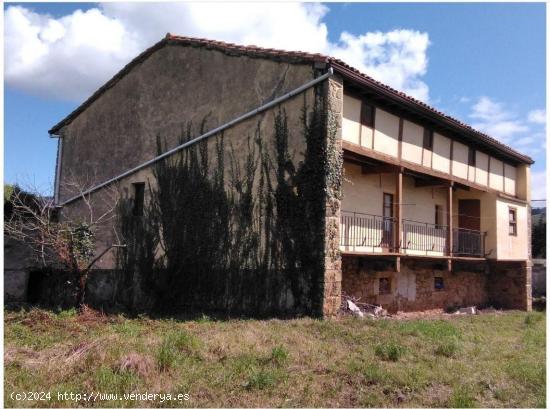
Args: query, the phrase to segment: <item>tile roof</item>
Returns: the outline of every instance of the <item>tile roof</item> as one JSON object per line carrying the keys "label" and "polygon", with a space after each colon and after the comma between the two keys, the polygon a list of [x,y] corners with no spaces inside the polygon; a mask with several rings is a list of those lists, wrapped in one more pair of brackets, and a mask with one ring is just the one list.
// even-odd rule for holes
{"label": "tile roof", "polygon": [[396,98],[401,101],[420,110],[425,114],[432,114],[434,119],[444,121],[447,125],[474,136],[481,142],[489,145],[505,154],[513,157],[520,162],[532,164],[533,160],[528,156],[523,154],[487,135],[421,101],[376,80],[339,59],[318,53],[301,52],[259,47],[254,45],[242,45],[207,39],[173,35],[168,33],[163,39],[137,56],[112,78],[64,119],[49,130],[49,134],[57,134],[62,128],[73,120],[104,92],[113,86],[136,65],[149,57],[152,53],[168,44],[191,46],[217,50],[229,55],[244,55],[257,58],[269,58],[275,60],[293,63],[316,62],[324,62],[330,64],[336,71],[345,76],[359,81],[367,86],[373,87],[380,91],[385,91],[387,96]]}

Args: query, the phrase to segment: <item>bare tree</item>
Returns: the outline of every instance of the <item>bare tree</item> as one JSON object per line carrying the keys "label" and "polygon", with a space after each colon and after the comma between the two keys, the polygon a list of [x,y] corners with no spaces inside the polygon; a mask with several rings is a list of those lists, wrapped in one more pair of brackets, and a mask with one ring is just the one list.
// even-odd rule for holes
{"label": "bare tree", "polygon": [[[55,206],[53,198],[41,194],[34,188],[23,190],[16,186],[5,203],[9,209],[5,216],[4,232],[7,236],[31,249],[35,259],[41,266],[69,271],[78,278],[77,305],[81,308],[85,302],[87,279],[92,268],[102,256],[115,247],[122,247],[115,230],[113,220],[118,201],[118,190],[114,187],[106,188],[96,194],[87,194],[83,184],[71,183],[69,189],[80,192],[78,202],[72,206],[78,206],[78,217],[62,213],[62,209]],[[98,233],[112,228],[114,238],[112,243],[106,244],[104,248],[98,248]]]}

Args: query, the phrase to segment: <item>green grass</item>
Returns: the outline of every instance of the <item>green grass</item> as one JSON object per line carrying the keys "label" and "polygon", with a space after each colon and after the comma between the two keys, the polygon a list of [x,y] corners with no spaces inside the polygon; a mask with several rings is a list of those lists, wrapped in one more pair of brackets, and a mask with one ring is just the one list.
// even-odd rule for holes
{"label": "green grass", "polygon": [[[322,321],[310,319],[280,320],[241,320],[215,321],[205,316],[198,320],[150,319],[144,315],[132,320],[123,316],[85,318],[72,311],[54,313],[34,309],[27,312],[5,312],[5,406],[10,407],[57,407],[92,406],[96,407],[189,406],[256,407],[260,406],[311,407],[327,406],[414,407],[545,407],[545,367],[545,314],[514,312],[495,315],[459,316],[444,320],[371,320],[345,319]],[[10,399],[11,392],[34,391],[69,392],[86,392],[91,390],[106,393],[190,393],[189,401],[148,401],[108,400],[100,402],[79,402],[58,400],[56,395],[49,401],[18,401]]]}
{"label": "green grass", "polygon": [[393,341],[388,342],[380,343],[375,346],[375,352],[377,356],[384,360],[390,361],[397,362],[401,356],[405,353],[405,348],[398,344]]}

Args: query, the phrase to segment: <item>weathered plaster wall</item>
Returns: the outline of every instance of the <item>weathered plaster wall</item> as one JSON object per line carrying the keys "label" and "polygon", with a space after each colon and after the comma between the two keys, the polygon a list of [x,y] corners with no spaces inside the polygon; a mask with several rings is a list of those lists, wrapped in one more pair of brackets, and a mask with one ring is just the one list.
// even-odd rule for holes
{"label": "weathered plaster wall", "polygon": [[[121,279],[115,284],[123,293],[115,297],[136,309],[158,308],[163,309],[200,308],[258,315],[285,314],[333,315],[340,301],[340,266],[338,249],[331,237],[338,237],[340,175],[342,91],[341,81],[335,79],[310,89],[277,106],[238,124],[196,146],[126,178],[116,185],[127,210],[132,201],[132,182],[146,182],[146,214],[138,221],[128,213],[120,215],[100,233],[100,248],[119,240],[128,245],[126,250],[108,252],[97,265],[97,269],[122,269]],[[68,127],[65,135],[74,142],[73,151],[98,157],[102,152],[90,152],[91,140],[120,126],[106,113],[111,109],[124,116],[119,122],[127,123],[129,130],[107,156],[104,151],[100,180],[157,154],[157,135],[163,143],[161,152],[175,144],[176,140],[192,138],[311,80],[315,74],[312,66],[280,63],[245,57],[231,57],[218,52],[167,46],[148,60],[105,94]],[[63,167],[85,176],[88,167],[98,167],[93,161],[84,166],[75,163],[70,149],[63,152],[70,157]],[[88,211],[82,200],[64,208],[64,217],[85,217]],[[92,194],[94,213],[107,206],[108,191]],[[101,300],[113,298],[110,280],[102,280],[105,284],[90,286],[105,295],[96,297]],[[134,111],[126,110],[121,113],[117,105],[138,98]],[[127,95],[128,87],[137,87],[140,91]],[[165,66],[180,63],[181,71]]]}
{"label": "weathered plaster wall", "polygon": [[[361,166],[350,162],[344,162],[344,169],[345,173],[343,187],[342,210],[349,214],[353,212],[362,213],[367,215],[382,216],[383,212],[383,193],[389,193],[394,195],[394,202],[396,198],[396,176],[390,173],[380,174],[362,174]],[[415,222],[435,224],[435,205],[441,206],[442,216],[446,211],[446,193],[444,189],[435,187],[416,187],[414,179],[406,175],[403,179],[402,217],[410,225],[418,226]],[[428,251],[432,255],[442,255],[440,248],[445,246],[446,238],[442,231],[439,236],[434,236],[431,231],[419,229],[410,228],[401,239],[402,245],[410,248],[405,251],[411,254],[426,254],[426,251],[415,250],[415,243],[427,243],[435,237],[434,244],[435,251]],[[355,248],[343,248],[343,250],[358,251],[381,251],[381,248],[355,246]],[[366,227],[355,227],[355,233],[369,235]],[[348,234],[345,225],[340,234]],[[372,231],[370,236],[380,234]],[[444,217],[443,224],[447,224]]]}
{"label": "weathered plaster wall", "polygon": [[[502,198],[496,198],[496,205],[497,221],[496,225],[498,246],[497,249],[497,258],[500,260],[525,260],[530,258],[528,253],[530,240],[530,235],[528,229],[528,219],[530,219],[530,213],[527,205],[519,203]],[[509,209],[515,210],[517,219],[517,234],[512,236],[509,232]]]}
{"label": "weathered plaster wall", "polygon": [[212,129],[313,79],[312,65],[295,64],[242,56],[229,56],[220,51],[175,45],[167,45],[154,53],[125,76],[93,103],[71,123],[61,131],[64,136],[61,173],[60,198],[65,200],[72,195],[65,184],[71,179],[84,179],[88,185],[110,178],[155,156],[157,152],[156,139],[159,135],[166,139],[169,147],[174,146],[190,122],[197,126],[206,119],[205,131]]}

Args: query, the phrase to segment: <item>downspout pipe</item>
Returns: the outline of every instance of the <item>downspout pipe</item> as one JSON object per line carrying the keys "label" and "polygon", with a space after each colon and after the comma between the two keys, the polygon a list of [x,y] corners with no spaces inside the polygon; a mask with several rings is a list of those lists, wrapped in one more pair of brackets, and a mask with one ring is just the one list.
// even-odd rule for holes
{"label": "downspout pipe", "polygon": [[331,66],[326,73],[279,97],[242,115],[191,140],[177,146],[169,150],[162,154],[157,156],[106,181],[92,187],[77,195],[73,196],[57,206],[60,207],[71,203],[83,197],[99,190],[121,179],[137,172],[182,150],[196,144],[229,128],[279,104],[299,94],[333,75],[333,70]]}
{"label": "downspout pipe", "polygon": [[56,167],[54,191],[54,205],[57,206],[59,202],[59,189],[61,170],[62,157],[63,143],[63,138],[59,136],[58,141],[58,145],[56,161]]}

